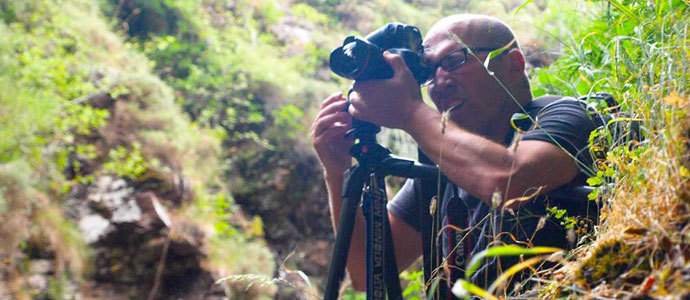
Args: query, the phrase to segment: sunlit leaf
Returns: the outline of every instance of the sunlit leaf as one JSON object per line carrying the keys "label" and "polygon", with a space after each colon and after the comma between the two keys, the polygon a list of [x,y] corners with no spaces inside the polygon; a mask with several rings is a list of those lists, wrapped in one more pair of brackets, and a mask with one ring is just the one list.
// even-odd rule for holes
{"label": "sunlit leaf", "polygon": [[489,293],[485,290],[465,280],[459,279],[454,285],[451,291],[454,295],[460,298],[467,298],[472,295],[475,295],[486,299],[493,300],[498,300],[497,297]]}
{"label": "sunlit leaf", "polygon": [[604,183],[603,179],[600,177],[591,177],[587,179],[587,184],[591,186],[598,186]]}
{"label": "sunlit leaf", "polygon": [[628,16],[638,22],[640,22],[640,19],[631,11],[624,5],[619,2],[620,1],[614,0],[608,0],[608,2],[612,4],[612,5],[620,10]]}
{"label": "sunlit leaf", "polygon": [[543,256],[539,256],[531,258],[519,263],[512,266],[495,279],[490,286],[487,291],[488,293],[492,293],[498,288],[502,286],[511,277],[522,270],[540,262],[545,259]]}
{"label": "sunlit leaf", "polygon": [[515,245],[507,245],[503,246],[493,247],[473,255],[471,261],[468,263],[464,278],[469,279],[479,267],[484,258],[509,256],[528,255],[552,253],[562,251],[562,249],[553,247],[539,247],[525,248]]}
{"label": "sunlit leaf", "polygon": [[524,133],[527,129],[525,128],[532,124],[532,120],[530,116],[528,114],[520,113],[516,113],[514,114],[513,114],[510,121],[511,125],[516,132]]}
{"label": "sunlit leaf", "polygon": [[514,38],[508,43],[500,48],[490,52],[487,56],[486,60],[484,62],[484,67],[488,69],[489,64],[492,59],[501,54],[505,51],[515,43],[515,39]]}
{"label": "sunlit leaf", "polygon": [[521,10],[529,4],[533,2],[535,0],[527,0],[521,4],[520,7],[518,7],[514,13],[514,15],[517,15],[520,10]]}

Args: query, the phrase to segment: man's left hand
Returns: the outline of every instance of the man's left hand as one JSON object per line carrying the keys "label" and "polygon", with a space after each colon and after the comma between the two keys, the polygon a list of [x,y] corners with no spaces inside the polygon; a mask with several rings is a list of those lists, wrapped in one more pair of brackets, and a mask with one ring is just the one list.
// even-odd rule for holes
{"label": "man's left hand", "polygon": [[427,105],[423,103],[419,86],[401,56],[384,51],[384,58],[394,70],[394,75],[391,79],[364,81],[356,81],[353,87],[353,91],[350,95],[349,100],[351,104],[348,111],[352,117],[379,125],[384,127],[404,129],[410,124],[410,120],[413,116],[415,111],[421,107]]}

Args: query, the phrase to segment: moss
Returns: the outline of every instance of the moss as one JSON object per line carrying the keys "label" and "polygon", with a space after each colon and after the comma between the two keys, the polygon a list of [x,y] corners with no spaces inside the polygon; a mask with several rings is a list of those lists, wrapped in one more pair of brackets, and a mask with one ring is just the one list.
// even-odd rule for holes
{"label": "moss", "polygon": [[616,279],[632,265],[632,260],[630,255],[632,247],[621,240],[612,240],[601,244],[594,250],[589,259],[584,260],[576,276],[581,282],[589,286],[593,286],[605,280],[610,282]]}
{"label": "moss", "polygon": [[600,242],[590,250],[590,254],[580,262],[575,272],[575,279],[582,286],[591,288],[600,284],[605,283],[620,287],[624,284],[639,285],[655,269],[664,261],[666,250],[662,243],[657,242],[652,236],[638,237],[628,235],[627,237],[612,238],[606,241]]}

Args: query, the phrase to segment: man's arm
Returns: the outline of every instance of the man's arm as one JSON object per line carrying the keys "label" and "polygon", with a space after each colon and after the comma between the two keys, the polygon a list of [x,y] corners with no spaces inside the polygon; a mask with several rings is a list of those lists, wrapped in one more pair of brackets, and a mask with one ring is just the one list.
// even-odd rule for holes
{"label": "man's arm", "polygon": [[541,186],[546,191],[559,187],[573,179],[579,171],[573,158],[564,150],[554,144],[543,141],[522,141],[508,148],[482,137],[466,131],[451,122],[447,122],[445,132],[442,132],[441,114],[425,105],[418,107],[406,129],[425,152],[441,169],[448,178],[471,194],[490,204],[493,194],[498,191],[504,200],[510,199],[528,194]]}
{"label": "man's arm", "polygon": [[[329,203],[333,228],[336,233],[340,217],[343,199],[342,194],[343,173],[351,165],[351,159],[346,152],[352,143],[343,138],[344,134],[350,127],[351,120],[348,114],[343,112],[345,106],[345,98],[340,94],[335,94],[323,101],[320,111],[313,124],[310,133],[314,147],[324,168],[324,175],[328,191]],[[395,247],[399,270],[403,270],[421,255],[420,234],[407,224],[389,212],[389,219]],[[358,210],[354,225],[352,238],[348,255],[347,269],[355,289],[361,291],[366,289],[365,266],[365,241],[364,222],[361,210]]]}

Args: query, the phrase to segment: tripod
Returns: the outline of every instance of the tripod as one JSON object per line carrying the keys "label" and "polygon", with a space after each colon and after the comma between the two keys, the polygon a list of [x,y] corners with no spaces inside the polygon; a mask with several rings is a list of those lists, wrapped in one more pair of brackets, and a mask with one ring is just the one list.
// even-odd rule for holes
{"label": "tripod", "polygon": [[393,157],[390,151],[376,142],[375,135],[381,129],[377,125],[354,119],[353,128],[346,136],[355,138],[359,141],[350,148],[350,155],[357,159],[358,164],[346,171],[342,194],[343,202],[324,299],[329,300],[336,300],[344,274],[357,210],[361,198],[366,230],[365,250],[366,254],[366,282],[367,300],[384,300],[387,292],[388,299],[402,299],[402,295],[386,205],[385,176],[392,175],[409,178],[433,179],[438,177],[438,167],[425,165],[409,160]]}

